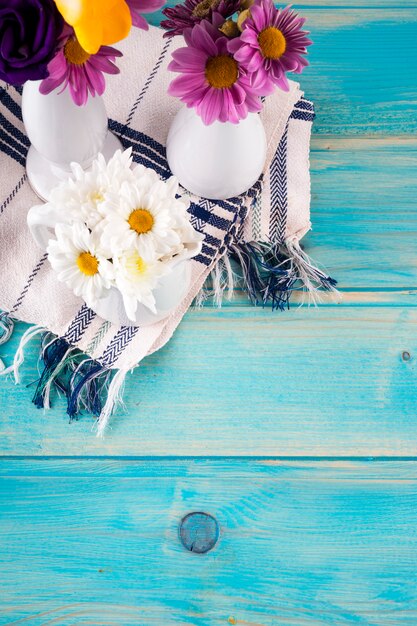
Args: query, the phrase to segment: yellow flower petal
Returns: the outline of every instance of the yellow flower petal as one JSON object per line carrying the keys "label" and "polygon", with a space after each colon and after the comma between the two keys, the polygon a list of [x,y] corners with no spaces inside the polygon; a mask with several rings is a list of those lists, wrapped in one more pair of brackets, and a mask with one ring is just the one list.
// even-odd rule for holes
{"label": "yellow flower petal", "polygon": [[111,45],[125,38],[129,33],[132,25],[130,9],[124,0],[55,0],[58,9],[67,23],[73,27],[80,45],[90,54],[95,54],[102,45]]}
{"label": "yellow flower petal", "polygon": [[59,11],[64,18],[68,24],[73,25],[82,18],[83,8],[83,4],[86,4],[81,0],[55,0],[55,2]]}

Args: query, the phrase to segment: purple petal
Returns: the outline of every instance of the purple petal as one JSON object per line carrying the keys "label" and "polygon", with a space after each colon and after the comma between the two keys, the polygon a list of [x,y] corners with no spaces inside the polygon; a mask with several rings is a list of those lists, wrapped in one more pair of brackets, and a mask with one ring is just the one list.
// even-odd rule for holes
{"label": "purple petal", "polygon": [[180,97],[185,95],[190,94],[195,90],[205,86],[203,81],[201,77],[188,75],[182,75],[174,79],[170,84],[168,88],[168,93],[173,96]]}
{"label": "purple petal", "polygon": [[218,89],[209,89],[198,107],[198,111],[202,118],[203,122],[207,125],[211,124],[220,117],[222,105],[222,90]]}
{"label": "purple petal", "polygon": [[197,25],[192,29],[191,36],[192,43],[195,48],[202,50],[209,56],[215,56],[217,53],[217,47],[214,41],[206,31],[201,25]]}
{"label": "purple petal", "polygon": [[249,18],[254,24],[258,32],[264,29],[267,25],[266,15],[264,9],[257,5],[253,5],[250,10],[251,19]]}

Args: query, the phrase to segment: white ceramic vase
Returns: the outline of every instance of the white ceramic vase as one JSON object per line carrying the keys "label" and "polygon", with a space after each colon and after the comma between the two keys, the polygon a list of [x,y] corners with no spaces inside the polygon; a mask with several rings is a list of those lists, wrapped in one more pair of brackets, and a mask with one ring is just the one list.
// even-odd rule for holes
{"label": "white ceramic vase", "polygon": [[104,103],[100,96],[90,97],[86,105],[78,106],[74,103],[68,89],[61,91],[61,87],[47,95],[41,94],[39,90],[40,81],[29,81],[24,85],[22,100],[22,114],[28,137],[32,144],[27,157],[26,168],[29,181],[33,189],[40,198],[47,201],[51,190],[60,181],[71,175],[70,162],[77,162],[87,169],[101,151],[109,159],[121,145],[120,141],[108,131],[108,120]]}
{"label": "white ceramic vase", "polygon": [[238,124],[215,122],[209,126],[205,125],[194,109],[184,107],[176,115],[171,125],[167,140],[167,159],[171,170],[184,188],[197,195],[211,199],[225,199],[237,196],[246,191],[257,181],[264,168],[266,156],[266,134],[259,114],[251,113]]}
{"label": "white ceramic vase", "polygon": [[185,249],[183,253],[172,259],[169,263],[171,271],[159,279],[158,285],[153,291],[155,301],[156,313],[152,312],[149,308],[139,303],[137,308],[135,320],[129,319],[126,313],[122,296],[119,290],[112,287],[104,297],[96,301],[91,308],[102,318],[120,326],[147,326],[165,319],[177,308],[189,290],[191,277],[191,265],[185,261],[198,253],[197,246],[193,245],[189,249]]}

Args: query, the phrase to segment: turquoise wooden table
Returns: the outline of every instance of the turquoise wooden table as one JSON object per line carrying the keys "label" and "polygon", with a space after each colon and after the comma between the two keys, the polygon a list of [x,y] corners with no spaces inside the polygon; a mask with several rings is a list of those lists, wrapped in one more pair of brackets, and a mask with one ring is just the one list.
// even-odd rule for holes
{"label": "turquoise wooden table", "polygon": [[[3,380],[0,389],[0,491],[0,625],[94,625],[297,626],[356,624],[360,625],[417,625],[417,226],[417,0],[365,0],[312,0],[298,7],[307,15],[315,43],[301,86],[318,107],[312,147],[313,232],[306,239],[307,250],[337,278],[345,298],[341,304],[326,303],[318,309],[296,308],[282,315],[251,307],[242,295],[220,311],[210,307],[188,313],[173,340],[128,379],[125,411],[118,415],[104,441],[95,437],[89,416],[68,425],[63,401],[45,414],[29,404],[33,388]],[[36,378],[36,345],[29,355],[24,381],[27,385]],[[24,327],[0,353],[5,362],[11,358]]]}

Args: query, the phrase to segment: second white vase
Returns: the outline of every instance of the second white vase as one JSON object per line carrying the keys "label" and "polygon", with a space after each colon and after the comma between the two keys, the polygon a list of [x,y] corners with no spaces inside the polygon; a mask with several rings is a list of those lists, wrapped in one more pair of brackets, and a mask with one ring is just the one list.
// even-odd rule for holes
{"label": "second white vase", "polygon": [[122,147],[120,141],[108,131],[108,119],[103,99],[99,96],[90,97],[86,105],[80,107],[73,102],[69,90],[60,88],[47,95],[39,93],[40,81],[29,81],[24,85],[22,100],[22,114],[27,134],[31,144],[27,158],[26,167],[29,181],[36,194],[46,202],[49,198],[49,193],[60,181],[71,175],[70,164],[74,162],[80,163],[84,169],[88,168],[101,151],[108,160],[117,149]]}
{"label": "second white vase", "polygon": [[266,134],[259,114],[252,113],[238,124],[215,122],[209,126],[205,125],[194,109],[184,107],[178,112],[171,125],[167,140],[167,159],[171,170],[184,188],[197,195],[210,199],[225,199],[237,196],[248,190],[258,179],[263,170],[266,157]]}

